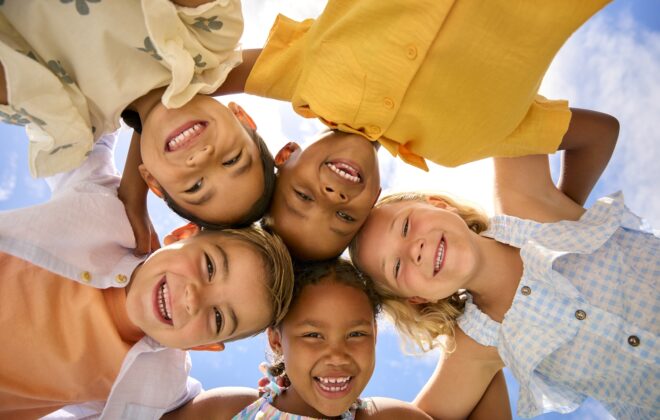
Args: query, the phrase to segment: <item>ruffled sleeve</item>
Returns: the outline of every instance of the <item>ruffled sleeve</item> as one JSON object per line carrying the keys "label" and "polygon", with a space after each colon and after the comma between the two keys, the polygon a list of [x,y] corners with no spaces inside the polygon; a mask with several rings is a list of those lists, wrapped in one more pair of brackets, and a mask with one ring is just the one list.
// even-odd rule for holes
{"label": "ruffled sleeve", "polygon": [[199,93],[208,94],[214,92],[225,80],[229,72],[242,62],[239,40],[243,30],[243,23],[240,0],[218,0],[193,8],[175,6],[168,0],[141,0],[146,25],[150,40],[163,65],[171,71],[172,79],[162,98],[163,104],[170,108],[177,108],[185,104],[195,95]]}

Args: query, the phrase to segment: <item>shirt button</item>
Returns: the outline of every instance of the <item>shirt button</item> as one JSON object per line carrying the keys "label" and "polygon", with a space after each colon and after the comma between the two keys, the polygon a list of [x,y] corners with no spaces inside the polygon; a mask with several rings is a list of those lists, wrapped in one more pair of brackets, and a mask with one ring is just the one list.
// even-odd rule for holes
{"label": "shirt button", "polygon": [[127,276],[122,274],[117,274],[116,277],[116,281],[119,283],[125,283],[127,280]]}
{"label": "shirt button", "polygon": [[411,45],[407,47],[406,52],[407,57],[411,60],[414,60],[417,56],[417,48],[413,45]]}
{"label": "shirt button", "polygon": [[92,280],[92,276],[90,272],[86,271],[82,271],[80,275],[82,281],[86,283],[88,283]]}
{"label": "shirt button", "polygon": [[391,98],[387,97],[385,97],[383,102],[384,106],[388,109],[392,109],[394,106],[394,102]]}
{"label": "shirt button", "polygon": [[575,315],[576,319],[581,320],[582,320],[586,319],[587,315],[585,311],[581,310],[577,310],[575,313]]}
{"label": "shirt button", "polygon": [[628,344],[634,347],[636,347],[640,345],[640,341],[639,337],[635,336],[636,335],[632,335],[628,337]]}
{"label": "shirt button", "polygon": [[521,289],[521,293],[526,296],[530,295],[531,293],[531,288],[527,286],[523,286]]}
{"label": "shirt button", "polygon": [[371,125],[367,127],[367,130],[368,134],[375,135],[379,135],[381,131],[380,127],[379,127],[375,125]]}

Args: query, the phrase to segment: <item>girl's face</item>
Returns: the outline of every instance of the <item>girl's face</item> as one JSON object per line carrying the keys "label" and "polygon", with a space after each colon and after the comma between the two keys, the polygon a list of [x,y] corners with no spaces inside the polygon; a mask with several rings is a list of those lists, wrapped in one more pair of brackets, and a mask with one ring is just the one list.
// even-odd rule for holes
{"label": "girl's face", "polygon": [[292,384],[280,402],[275,401],[275,405],[281,410],[301,415],[324,417],[341,415],[357,399],[369,381],[375,365],[376,322],[367,296],[362,290],[327,279],[315,285],[306,286],[278,329],[269,329],[269,340],[273,351],[283,354],[287,373]]}
{"label": "girl's face", "polygon": [[476,272],[480,253],[477,244],[478,235],[471,231],[461,217],[443,201],[433,200],[428,202],[404,201],[385,205],[372,211],[357,238],[357,265],[375,281],[384,283],[402,297],[409,298],[422,298],[429,301],[436,301],[450,296],[459,289],[466,288]]}
{"label": "girl's face", "polygon": [[266,327],[271,320],[270,300],[266,286],[268,276],[261,256],[251,246],[240,240],[221,233],[211,232],[197,235],[160,249],[150,256],[134,273],[127,291],[126,306],[129,319],[146,334],[168,347],[177,348],[187,348],[232,340],[250,335]]}
{"label": "girl's face", "polygon": [[167,109],[160,103],[149,113],[144,124],[140,142],[141,155],[143,160],[143,176],[153,188],[166,191],[180,207],[203,220],[212,223],[231,223],[242,218],[262,195],[264,187],[264,177],[260,154],[257,146],[246,130],[244,119],[246,114],[236,104],[230,104],[230,109],[207,95],[198,95],[179,109]]}

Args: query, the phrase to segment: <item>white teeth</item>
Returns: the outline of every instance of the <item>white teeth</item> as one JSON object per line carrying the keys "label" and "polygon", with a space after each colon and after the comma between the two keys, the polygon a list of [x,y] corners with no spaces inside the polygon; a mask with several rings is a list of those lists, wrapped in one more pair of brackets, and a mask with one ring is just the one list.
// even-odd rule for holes
{"label": "white teeth", "polygon": [[180,133],[168,142],[168,149],[171,151],[175,150],[183,144],[186,139],[190,138],[194,134],[200,131],[204,126],[202,123],[197,123]]}
{"label": "white teeth", "polygon": [[329,392],[338,392],[346,390],[348,387],[351,376],[345,377],[318,377],[319,385],[324,391]]}
{"label": "white teeth", "polygon": [[327,167],[340,176],[345,179],[350,181],[354,183],[359,183],[360,179],[359,175],[352,175],[350,172],[358,173],[355,169],[350,166],[343,163],[339,163],[335,164],[329,162],[326,163]]}
{"label": "white teeth", "polygon": [[158,294],[158,299],[159,309],[162,316],[167,320],[172,320],[171,309],[170,304],[169,293],[169,289],[165,281],[159,289]]}
{"label": "white teeth", "polygon": [[434,272],[438,272],[438,270],[439,270],[444,257],[445,245],[444,239],[441,239],[441,240],[436,257],[436,259],[434,267]]}

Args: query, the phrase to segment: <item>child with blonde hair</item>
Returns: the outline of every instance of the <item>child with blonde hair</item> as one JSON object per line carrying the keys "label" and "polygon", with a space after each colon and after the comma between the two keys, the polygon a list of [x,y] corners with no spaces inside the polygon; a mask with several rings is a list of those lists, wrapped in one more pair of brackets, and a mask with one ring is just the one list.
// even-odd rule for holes
{"label": "child with blonde hair", "polygon": [[568,412],[577,408],[587,396],[598,400],[617,418],[652,419],[660,409],[660,371],[658,363],[658,282],[660,270],[660,239],[641,228],[641,220],[625,207],[621,193],[602,198],[587,211],[553,185],[546,155],[533,156],[495,159],[495,190],[498,215],[490,219],[474,208],[440,194],[398,193],[379,202],[349,249],[354,263],[373,278],[379,293],[384,299],[384,309],[393,319],[401,333],[425,350],[438,346],[443,335],[452,338],[432,377],[416,398],[415,404],[434,417],[460,417],[466,415],[481,397],[493,374],[507,365],[520,384],[517,414],[527,418],[549,411]]}
{"label": "child with blonde hair", "polygon": [[188,377],[190,360],[186,349],[223,350],[225,343],[255,334],[280,321],[288,308],[293,286],[293,276],[290,257],[281,240],[275,236],[253,227],[240,230],[202,231],[191,225],[178,229],[164,240],[167,246],[144,258],[133,255],[134,237],[117,192],[119,180],[113,165],[114,136],[104,135],[96,144],[81,168],[47,179],[52,190],[52,199],[40,205],[0,213],[0,268],[3,280],[0,284],[0,329],[3,345],[0,349],[0,364],[4,367],[0,380],[0,416],[15,419],[40,417],[57,410],[77,416],[100,416],[106,418],[156,418],[193,398],[201,389],[199,383]]}

